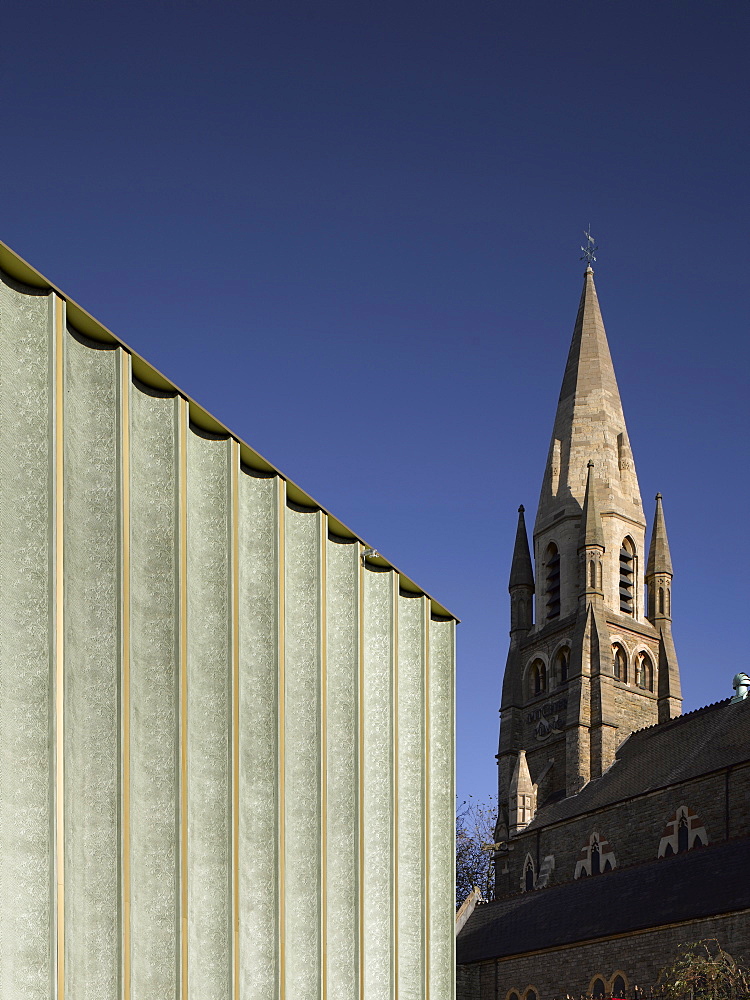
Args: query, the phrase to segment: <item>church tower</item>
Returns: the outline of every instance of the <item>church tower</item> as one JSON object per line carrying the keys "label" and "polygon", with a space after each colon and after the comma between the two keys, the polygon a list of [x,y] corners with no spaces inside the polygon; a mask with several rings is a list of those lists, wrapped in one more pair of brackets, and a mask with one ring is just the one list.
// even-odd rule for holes
{"label": "church tower", "polygon": [[577,793],[588,781],[598,778],[612,764],[617,746],[633,731],[680,714],[681,698],[679,672],[671,631],[671,562],[660,494],[657,499],[650,549],[646,559],[646,522],[620,398],[594,283],[594,272],[588,266],[558,404],[533,533],[533,565],[521,506],[510,575],[511,617],[510,645],[503,682],[499,750],[499,803],[498,840],[521,831],[545,801]]}

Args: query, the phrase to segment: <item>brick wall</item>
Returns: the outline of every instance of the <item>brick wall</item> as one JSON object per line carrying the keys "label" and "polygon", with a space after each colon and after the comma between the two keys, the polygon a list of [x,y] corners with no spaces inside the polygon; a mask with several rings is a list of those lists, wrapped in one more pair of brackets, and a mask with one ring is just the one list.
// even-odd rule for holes
{"label": "brick wall", "polygon": [[641,796],[553,826],[520,834],[512,840],[513,850],[507,857],[507,871],[498,881],[498,898],[518,892],[525,858],[529,851],[538,867],[539,860],[550,854],[555,856],[555,868],[547,885],[558,885],[572,880],[580,850],[595,829],[610,841],[619,868],[656,859],[664,826],[679,806],[686,805],[696,812],[706,830],[710,843],[745,834],[750,830],[750,764]]}
{"label": "brick wall", "polygon": [[503,960],[483,962],[468,966],[458,966],[456,1000],[505,1000],[513,990],[522,1000],[527,989],[534,989],[539,1000],[554,1000],[567,994],[577,996],[590,993],[594,978],[601,977],[609,991],[616,974],[622,975],[626,983],[626,996],[633,996],[634,986],[647,990],[656,983],[660,969],[669,963],[681,945],[713,937],[735,958],[750,959],[750,910],[737,914],[695,921],[607,940]]}

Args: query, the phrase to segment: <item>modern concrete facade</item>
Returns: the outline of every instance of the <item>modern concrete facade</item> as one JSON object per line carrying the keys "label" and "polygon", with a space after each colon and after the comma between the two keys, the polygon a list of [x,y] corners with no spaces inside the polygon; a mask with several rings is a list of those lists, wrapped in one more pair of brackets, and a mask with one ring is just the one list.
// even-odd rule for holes
{"label": "modern concrete facade", "polygon": [[247,1000],[341,998],[450,1000],[454,991],[453,616],[4,246],[0,263],[0,1000]]}

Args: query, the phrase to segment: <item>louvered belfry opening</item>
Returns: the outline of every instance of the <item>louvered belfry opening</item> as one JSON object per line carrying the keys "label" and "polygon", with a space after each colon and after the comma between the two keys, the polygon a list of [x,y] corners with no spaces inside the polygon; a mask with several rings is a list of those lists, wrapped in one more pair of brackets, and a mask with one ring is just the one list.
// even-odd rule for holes
{"label": "louvered belfry opening", "polygon": [[620,612],[631,615],[634,613],[634,590],[635,558],[634,547],[627,537],[621,545],[619,563],[620,567],[619,582]]}
{"label": "louvered belfry opening", "polygon": [[547,619],[559,618],[560,612],[560,555],[556,546],[552,543],[547,550],[546,565],[546,595]]}

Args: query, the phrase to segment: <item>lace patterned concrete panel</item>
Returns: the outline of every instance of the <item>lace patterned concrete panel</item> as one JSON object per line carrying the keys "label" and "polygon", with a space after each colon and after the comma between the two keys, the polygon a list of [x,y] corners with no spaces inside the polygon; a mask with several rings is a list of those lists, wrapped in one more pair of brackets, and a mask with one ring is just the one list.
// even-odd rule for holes
{"label": "lace patterned concrete panel", "polygon": [[50,370],[51,344],[51,296],[25,288],[3,276],[0,288],[0,588],[0,830],[0,997],[10,1000],[41,1000],[51,995],[54,972],[52,943],[53,923],[54,846],[51,835],[53,761],[50,752],[53,736],[54,715],[52,643],[52,530],[53,453],[49,431],[53,400]]}

